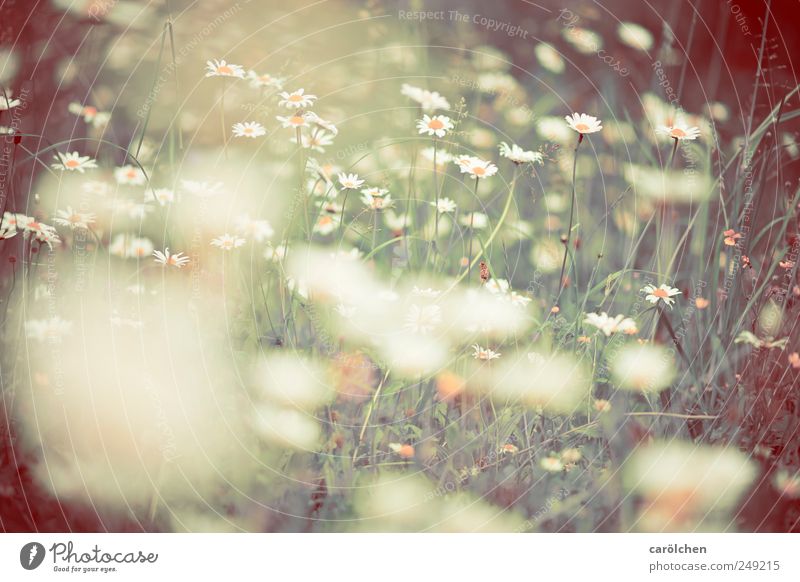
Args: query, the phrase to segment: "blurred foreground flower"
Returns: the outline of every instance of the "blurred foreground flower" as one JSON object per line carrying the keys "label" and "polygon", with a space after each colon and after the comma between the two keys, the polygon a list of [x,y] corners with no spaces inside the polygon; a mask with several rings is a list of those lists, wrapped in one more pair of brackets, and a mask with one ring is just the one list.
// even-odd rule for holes
{"label": "blurred foreground flower", "polygon": [[625,487],[641,498],[641,506],[636,526],[646,531],[665,531],[730,530],[732,513],[742,496],[755,478],[757,471],[755,464],[744,454],[732,448],[697,445],[688,442],[670,441],[639,447],[625,462],[623,467]]}

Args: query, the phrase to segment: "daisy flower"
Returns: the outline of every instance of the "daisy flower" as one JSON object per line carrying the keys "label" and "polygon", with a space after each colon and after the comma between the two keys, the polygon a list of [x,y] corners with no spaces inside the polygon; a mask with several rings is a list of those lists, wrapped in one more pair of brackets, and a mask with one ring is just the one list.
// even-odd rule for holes
{"label": "daisy flower", "polygon": [[69,205],[65,210],[57,210],[56,215],[53,220],[57,224],[68,227],[72,229],[79,228],[88,228],[88,225],[94,222],[96,215],[92,213],[82,213],[74,211]]}
{"label": "daisy flower", "polygon": [[343,189],[356,189],[363,185],[364,180],[359,178],[358,174],[351,174],[339,173],[338,178],[339,182]]}
{"label": "daisy flower", "polygon": [[218,60],[214,59],[206,62],[206,77],[212,77],[216,76],[227,77],[244,78],[245,74],[243,67],[239,65],[228,63],[224,60]]}
{"label": "daisy flower", "polygon": [[462,216],[460,219],[461,225],[477,230],[481,230],[487,228],[488,224],[488,216],[481,212],[472,212]]}
{"label": "daisy flower", "polygon": [[436,207],[437,211],[442,214],[447,213],[451,213],[455,211],[457,207],[456,203],[452,199],[446,198],[442,198],[435,202],[430,202],[431,206]]}
{"label": "daisy flower", "polygon": [[572,116],[565,116],[565,120],[570,128],[582,135],[589,134],[601,131],[603,129],[600,121],[595,117],[584,114],[573,113]]}
{"label": "daisy flower", "polygon": [[[325,147],[333,145],[333,136],[320,130],[313,135],[301,135],[301,143],[303,148],[321,153],[325,153]],[[296,136],[291,138],[292,143],[297,143]]]}
{"label": "daisy flower", "polygon": [[148,181],[143,171],[138,167],[131,165],[125,165],[114,169],[114,176],[118,184],[123,185],[143,185]]}
{"label": "daisy flower", "polygon": [[495,359],[500,358],[501,354],[492,350],[488,348],[483,348],[477,344],[472,345],[473,351],[472,357],[477,360],[488,361]]}
{"label": "daisy flower", "polygon": [[373,197],[379,197],[384,196],[390,192],[386,189],[377,187],[369,187],[360,191],[364,194]]}
{"label": "daisy flower", "polygon": [[327,214],[322,216],[317,220],[312,229],[314,233],[325,236],[330,234],[336,230],[340,223],[339,217],[334,214]]}
{"label": "daisy flower", "polygon": [[259,122],[246,122],[242,123],[237,123],[233,125],[232,130],[235,137],[246,137],[256,139],[254,138],[260,137],[266,134],[266,129]]}
{"label": "daisy flower", "polygon": [[498,170],[497,166],[491,162],[482,160],[473,156],[463,155],[457,157],[454,163],[458,165],[462,173],[466,173],[469,174],[477,179],[493,176]]}
{"label": "daisy flower", "polygon": [[174,191],[166,188],[161,188],[153,189],[149,188],[145,190],[144,198],[145,202],[155,201],[161,206],[165,206],[174,202],[175,198]]}
{"label": "daisy flower", "polygon": [[700,129],[697,127],[691,127],[684,125],[676,125],[672,126],[661,126],[657,128],[657,132],[663,135],[665,135],[677,141],[688,140],[694,140],[700,135]]}
{"label": "daisy flower", "polygon": [[306,108],[312,105],[317,98],[317,96],[309,94],[304,94],[304,89],[301,88],[293,92],[284,92],[280,93],[281,99],[278,104],[291,109],[300,108]]}
{"label": "daisy flower", "polygon": [[190,261],[189,257],[185,256],[182,252],[174,254],[170,254],[168,247],[162,252],[155,249],[152,254],[155,258],[155,262],[163,266],[173,266],[177,268],[181,268]]}
{"label": "daisy flower", "polygon": [[59,170],[76,171],[80,173],[84,173],[86,169],[93,169],[98,167],[95,160],[88,156],[82,156],[77,152],[67,153],[62,154],[59,151],[56,155],[57,163],[51,164],[51,168]]}
{"label": "daisy flower", "polygon": [[362,196],[361,201],[369,208],[373,210],[384,210],[391,207],[393,204],[390,194],[376,196],[366,193],[368,191],[363,191],[364,193]]}
{"label": "daisy flower", "polygon": [[516,164],[529,163],[534,163],[543,164],[543,154],[539,152],[529,151],[524,150],[519,146],[515,144],[510,145],[504,142],[499,145],[500,155],[510,160]]}
{"label": "daisy flower", "polygon": [[245,244],[245,239],[237,236],[230,235],[226,233],[212,240],[210,244],[223,250],[228,251],[238,248]]}
{"label": "daisy flower", "polygon": [[401,94],[410,98],[414,101],[420,104],[421,108],[425,111],[431,112],[440,109],[450,109],[450,105],[446,98],[442,96],[437,92],[427,90],[406,84],[401,85]]}
{"label": "daisy flower", "polygon": [[634,320],[621,314],[612,318],[605,312],[600,313],[587,313],[584,322],[585,325],[591,325],[601,331],[607,337],[615,333],[620,332],[630,335],[637,333],[638,329]]}
{"label": "daisy flower", "polygon": [[284,80],[269,74],[259,74],[252,70],[248,70],[247,77],[252,88],[264,88],[268,87],[280,90],[282,87]]}
{"label": "daisy flower", "polygon": [[39,242],[47,244],[52,250],[53,244],[61,243],[54,227],[40,222],[36,218],[23,215],[17,215],[18,226],[23,230],[23,236]]}
{"label": "daisy flower", "polygon": [[453,124],[449,117],[441,115],[430,116],[425,114],[422,119],[417,121],[416,126],[420,134],[426,134],[429,136],[434,136],[441,138],[445,136],[447,132],[453,129]]}
{"label": "daisy flower", "polygon": [[658,287],[651,285],[647,285],[640,290],[646,293],[646,300],[652,304],[656,304],[660,301],[662,301],[671,308],[675,301],[675,300],[671,298],[682,293],[679,290],[671,287],[665,284],[663,284]]}
{"label": "daisy flower", "polygon": [[276,119],[281,123],[283,128],[294,128],[309,127],[309,119],[307,114],[303,114],[299,115],[295,115],[286,117],[280,116],[276,116]]}
{"label": "daisy flower", "polygon": [[257,242],[262,242],[274,235],[274,230],[267,220],[263,220],[251,219],[246,213],[236,218],[234,222],[234,229],[240,234],[253,239]]}
{"label": "daisy flower", "polygon": [[335,124],[318,116],[318,115],[310,111],[305,114],[309,122],[313,125],[334,135],[334,136],[338,135],[338,129]]}
{"label": "daisy flower", "polygon": [[100,112],[95,106],[82,105],[77,102],[71,102],[68,107],[68,111],[73,114],[83,118],[85,123],[91,124],[95,127],[101,127],[106,125],[110,119],[111,114],[106,112]]}

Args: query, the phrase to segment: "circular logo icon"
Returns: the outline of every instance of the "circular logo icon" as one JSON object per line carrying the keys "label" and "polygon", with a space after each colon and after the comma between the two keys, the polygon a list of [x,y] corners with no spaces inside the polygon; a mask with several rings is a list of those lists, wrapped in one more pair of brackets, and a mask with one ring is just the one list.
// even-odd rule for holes
{"label": "circular logo icon", "polygon": [[46,552],[44,546],[37,542],[30,542],[23,546],[20,552],[20,562],[23,568],[27,570],[33,570],[40,566],[44,559]]}

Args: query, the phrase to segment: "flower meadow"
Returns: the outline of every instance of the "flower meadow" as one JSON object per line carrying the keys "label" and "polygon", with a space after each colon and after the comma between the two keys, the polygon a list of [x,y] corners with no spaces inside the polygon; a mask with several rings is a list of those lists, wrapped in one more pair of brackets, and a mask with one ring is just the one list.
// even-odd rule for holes
{"label": "flower meadow", "polygon": [[2,7],[20,34],[0,41],[1,336],[0,526],[4,531],[293,532],[591,532],[797,531],[800,526],[800,280],[798,273],[800,190],[796,129],[800,100],[774,16],[760,5],[746,34],[727,6],[685,13],[676,0],[656,9],[617,3],[481,3],[333,1],[281,6],[275,2],[52,2],[40,7]]}

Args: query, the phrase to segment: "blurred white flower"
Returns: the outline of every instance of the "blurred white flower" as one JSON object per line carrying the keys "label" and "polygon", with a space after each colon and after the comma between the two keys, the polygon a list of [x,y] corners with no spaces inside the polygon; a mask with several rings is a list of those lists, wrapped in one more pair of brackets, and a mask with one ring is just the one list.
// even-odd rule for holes
{"label": "blurred white flower", "polygon": [[282,116],[276,116],[276,119],[281,123],[283,128],[295,128],[309,127],[309,117],[307,113],[303,114],[298,114],[286,117]]}
{"label": "blurred white flower", "polygon": [[712,446],[673,440],[638,447],[623,464],[623,482],[626,488],[642,498],[641,512],[637,520],[638,528],[648,531],[687,531],[688,527],[695,531],[701,531],[718,527],[729,528],[732,518],[730,514],[752,483],[758,472],[756,464],[745,454],[731,447]]}
{"label": "blurred white flower", "polygon": [[243,238],[225,233],[222,235],[211,240],[210,244],[221,249],[221,250],[228,251],[238,248],[245,244],[246,240]]}
{"label": "blurred white flower", "polygon": [[620,314],[612,318],[605,312],[600,313],[587,313],[584,322],[585,325],[591,325],[601,331],[607,337],[615,333],[619,332],[627,334],[633,334],[637,333],[638,329],[634,320],[625,316]]}
{"label": "blurred white flower", "polygon": [[540,152],[528,151],[524,150],[516,144],[511,144],[510,146],[505,142],[501,142],[499,148],[501,156],[510,160],[516,164],[529,163],[534,163],[543,164],[543,156]]}
{"label": "blurred white flower", "polygon": [[283,88],[282,87],[284,80],[269,74],[260,74],[253,70],[248,70],[247,77],[250,82],[250,86],[254,88],[265,88],[267,87],[279,90]]}
{"label": "blurred white flower", "polygon": [[676,373],[676,368],[674,360],[668,351],[664,348],[656,345],[632,343],[621,347],[614,355],[611,362],[612,379],[619,387],[631,390],[645,392],[657,392],[671,385]]}
{"label": "blurred white flower", "polygon": [[68,107],[69,112],[83,118],[86,124],[91,124],[95,127],[102,127],[108,124],[111,114],[107,112],[99,112],[95,106],[84,106],[77,102],[71,102]]}
{"label": "blurred white flower", "polygon": [[258,365],[257,374],[257,381],[260,395],[275,404],[310,412],[330,402],[334,395],[333,387],[328,383],[326,370],[317,363],[296,354],[282,353],[271,353]]}
{"label": "blurred white flower", "polygon": [[449,198],[445,197],[440,199],[436,202],[429,203],[436,208],[438,213],[442,214],[447,213],[452,213],[456,210],[457,206],[455,202]]}
{"label": "blurred white flower", "polygon": [[460,223],[464,226],[476,230],[482,230],[488,227],[488,216],[484,213],[476,211],[464,214],[460,218]]}
{"label": "blurred white flower", "polygon": [[166,188],[159,188],[153,189],[148,187],[145,191],[144,198],[145,202],[156,202],[161,206],[165,206],[175,201],[175,195],[173,190]]}
{"label": "blurred white flower", "polygon": [[95,222],[96,215],[92,213],[86,213],[74,211],[70,205],[64,210],[57,210],[53,221],[57,224],[68,227],[71,229],[80,228],[88,228],[88,225]]}
{"label": "blurred white flower", "polygon": [[534,49],[534,53],[541,66],[554,73],[559,74],[565,70],[565,62],[557,50],[551,45],[547,43],[538,43]]}
{"label": "blurred white flower", "polygon": [[274,235],[274,230],[267,220],[251,219],[249,215],[245,213],[238,216],[234,222],[234,228],[236,232],[247,238],[251,238],[260,243]]}
{"label": "blurred white flower", "polygon": [[228,63],[224,60],[219,60],[215,59],[206,61],[206,72],[205,77],[211,77],[218,76],[225,77],[244,78],[245,74],[243,67],[239,65]]}
{"label": "blurred white flower", "polygon": [[442,313],[441,308],[437,305],[423,305],[411,304],[405,318],[405,328],[414,333],[425,335],[431,333],[442,321]]}
{"label": "blurred white flower", "polygon": [[632,48],[644,51],[650,50],[653,46],[654,41],[653,36],[647,29],[633,22],[622,22],[618,25],[617,32],[619,37],[622,42]]}
{"label": "blurred white flower", "polygon": [[430,112],[440,109],[446,110],[450,109],[450,105],[448,101],[437,92],[433,92],[406,84],[401,85],[401,94],[410,98],[419,104],[423,111]]}
{"label": "blurred white flower", "polygon": [[114,176],[118,184],[123,185],[143,185],[147,182],[147,178],[142,170],[138,167],[131,165],[125,165],[114,169]]}

